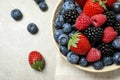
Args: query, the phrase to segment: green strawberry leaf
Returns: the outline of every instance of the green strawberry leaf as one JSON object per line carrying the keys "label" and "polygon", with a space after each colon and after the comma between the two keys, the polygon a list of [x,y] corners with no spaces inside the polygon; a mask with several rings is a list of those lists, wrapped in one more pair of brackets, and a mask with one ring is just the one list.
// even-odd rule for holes
{"label": "green strawberry leaf", "polygon": [[98,2],[100,6],[102,6],[106,11],[107,9],[106,5],[107,1],[107,0],[106,1],[98,0],[92,0],[92,2]]}
{"label": "green strawberry leaf", "polygon": [[73,38],[74,38],[78,37],[79,33],[77,32],[76,31],[72,37]]}
{"label": "green strawberry leaf", "polygon": [[72,41],[75,43],[79,43],[77,42],[81,39],[77,38],[75,40],[75,37]]}
{"label": "green strawberry leaf", "polygon": [[92,0],[92,2],[96,2],[96,0]]}
{"label": "green strawberry leaf", "polygon": [[101,1],[98,2],[100,3],[98,4],[103,5],[103,2]]}
{"label": "green strawberry leaf", "polygon": [[77,46],[73,41],[71,38],[68,43],[68,49],[69,51],[71,46],[77,47]]}
{"label": "green strawberry leaf", "polygon": [[101,6],[106,10],[107,9],[106,6],[106,2],[108,1],[96,0],[99,2],[100,6]]}
{"label": "green strawberry leaf", "polygon": [[73,40],[70,39],[68,43],[68,50],[70,50],[71,42]]}
{"label": "green strawberry leaf", "polygon": [[35,63],[31,65],[31,67],[38,71],[42,71],[45,65],[45,63],[44,59],[36,61],[35,62]]}
{"label": "green strawberry leaf", "polygon": [[103,1],[102,6],[106,11],[107,9],[106,5],[107,1]]}
{"label": "green strawberry leaf", "polygon": [[77,45],[76,45],[80,39],[79,38],[80,33],[78,31],[74,33],[68,43],[68,49],[69,51],[71,46],[78,48],[77,47]]}

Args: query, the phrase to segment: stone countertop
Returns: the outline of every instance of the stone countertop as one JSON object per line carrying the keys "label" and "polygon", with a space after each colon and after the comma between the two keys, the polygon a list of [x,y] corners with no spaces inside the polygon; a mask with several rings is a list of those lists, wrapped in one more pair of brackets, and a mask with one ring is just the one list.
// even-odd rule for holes
{"label": "stone countertop", "polygon": [[[112,72],[104,73],[91,73],[83,71],[75,67],[66,61],[59,55],[59,51],[55,47],[51,31],[52,31],[51,24],[51,17],[54,9],[58,0],[46,0],[47,4],[48,4],[49,8],[47,12],[43,12],[39,9],[38,5],[35,4],[34,0],[1,0],[0,3],[0,49],[0,80],[120,80],[120,75],[119,77],[120,69],[117,70]],[[46,61],[46,66],[43,72],[38,72],[34,70],[29,66],[28,61],[28,55],[32,50],[36,50],[41,52],[43,55]],[[15,9],[13,8],[17,8],[21,10],[22,12],[24,17],[23,18],[21,21],[15,21],[12,19],[10,14],[12,9]],[[34,23],[38,25],[39,30],[38,34],[34,35],[31,35],[27,30],[27,25],[30,23]]]}

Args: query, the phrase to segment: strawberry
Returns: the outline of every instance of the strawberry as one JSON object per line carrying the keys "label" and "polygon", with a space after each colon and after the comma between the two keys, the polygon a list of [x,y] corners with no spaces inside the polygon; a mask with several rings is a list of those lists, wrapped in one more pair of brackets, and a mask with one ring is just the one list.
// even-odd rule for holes
{"label": "strawberry", "polygon": [[107,0],[107,6],[110,7],[111,7],[113,3],[117,2],[117,0]]}
{"label": "strawberry", "polygon": [[68,49],[72,51],[72,52],[80,55],[84,55],[87,54],[87,51],[88,53],[91,48],[90,42],[89,41],[86,36],[79,32],[75,32],[71,37],[71,38],[68,43]]}
{"label": "strawberry", "polygon": [[43,56],[37,51],[33,51],[31,52],[30,52],[29,57],[28,61],[29,59],[29,65],[30,63],[31,67],[35,69],[35,70],[42,71],[45,65],[45,62]]}
{"label": "strawberry", "polygon": [[84,7],[85,4],[87,0],[76,0],[77,3],[81,8]]}
{"label": "strawberry", "polygon": [[98,14],[93,16],[92,15],[91,20],[92,22],[95,27],[100,27],[101,26],[106,22],[107,18],[105,15],[101,14]]}
{"label": "strawberry", "polygon": [[102,14],[104,11],[105,8],[106,10],[105,1],[97,0],[88,0],[85,5],[83,9],[83,11],[87,16],[92,17],[94,15],[98,14]]}
{"label": "strawberry", "polygon": [[87,28],[88,28],[91,23],[91,21],[89,17],[83,13],[81,13],[77,18],[75,24],[77,29],[81,31],[86,29]]}
{"label": "strawberry", "polygon": [[106,3],[107,7],[111,7],[113,3],[117,2],[117,0],[101,0],[104,1],[108,1]]}
{"label": "strawberry", "polygon": [[105,28],[103,36],[102,41],[106,43],[110,43],[111,42],[117,37],[118,33],[115,31],[114,30],[110,25],[109,27]]}
{"label": "strawberry", "polygon": [[99,49],[93,48],[92,48],[87,55],[87,61],[90,62],[95,62],[99,60],[100,60],[101,56],[101,51],[97,50]]}

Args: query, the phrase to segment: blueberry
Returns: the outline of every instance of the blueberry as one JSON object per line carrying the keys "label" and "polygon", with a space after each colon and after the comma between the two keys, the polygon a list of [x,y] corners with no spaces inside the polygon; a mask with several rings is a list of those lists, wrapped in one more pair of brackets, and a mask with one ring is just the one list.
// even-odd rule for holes
{"label": "blueberry", "polygon": [[68,34],[72,31],[72,27],[69,23],[65,23],[63,26],[63,31]]}
{"label": "blueberry", "polygon": [[75,3],[75,0],[64,0],[64,2],[70,1],[74,3]]}
{"label": "blueberry", "polygon": [[68,41],[69,41],[69,37],[65,34],[63,34],[59,36],[58,41],[60,45],[67,45]]}
{"label": "blueberry", "polygon": [[94,63],[93,64],[94,69],[98,70],[103,69],[104,66],[102,61],[98,61]]}
{"label": "blueberry", "polygon": [[120,65],[120,52],[115,52],[117,53],[114,53],[113,59],[114,63],[117,63],[115,64]]}
{"label": "blueberry", "polygon": [[104,66],[109,66],[109,65],[113,64],[113,58],[111,57],[105,57],[104,56],[103,61]]}
{"label": "blueberry", "polygon": [[116,16],[116,20],[119,21],[120,21],[120,14],[117,14]]}
{"label": "blueberry", "polygon": [[64,8],[60,8],[59,13],[59,15],[64,15],[65,12]]}
{"label": "blueberry", "polygon": [[74,52],[70,52],[67,54],[67,58],[69,62],[74,64],[78,63],[79,59],[80,59],[79,55],[72,53]]}
{"label": "blueberry", "polygon": [[58,17],[57,15],[54,21],[54,25],[56,29],[61,29],[64,23],[64,19],[62,15],[58,15]]}
{"label": "blueberry", "polygon": [[48,4],[47,6],[46,2],[42,2],[38,4],[40,5],[39,6],[42,11],[47,11],[48,9]]}
{"label": "blueberry", "polygon": [[30,33],[32,34],[36,34],[38,32],[38,28],[36,24],[32,23],[28,24],[27,28]]}
{"label": "blueberry", "polygon": [[112,5],[112,9],[115,13],[120,14],[120,2],[117,2]]}
{"label": "blueberry", "polygon": [[76,24],[72,25],[72,30],[76,31],[77,30],[75,25]]}
{"label": "blueberry", "polygon": [[82,57],[81,57],[79,62],[79,66],[80,65],[84,67],[88,66],[88,62],[86,58]]}
{"label": "blueberry", "polygon": [[45,1],[46,0],[33,0],[38,4]]}
{"label": "blueberry", "polygon": [[72,31],[69,35],[69,37],[73,37],[72,36],[75,32],[76,31]]}
{"label": "blueberry", "polygon": [[112,46],[117,49],[120,49],[120,36],[119,36],[112,42]]}
{"label": "blueberry", "polygon": [[58,41],[58,39],[61,34],[64,34],[63,30],[59,29],[61,30],[55,30],[54,33],[54,37],[56,41],[57,43]]}
{"label": "blueberry", "polygon": [[68,1],[64,3],[62,7],[62,9],[63,7],[65,11],[72,9],[75,9],[75,4],[73,2],[69,1]]}
{"label": "blueberry", "polygon": [[67,55],[69,51],[66,46],[61,46],[60,44],[60,51],[65,57]]}
{"label": "blueberry", "polygon": [[76,6],[76,9],[79,14],[82,12],[81,8],[78,6]]}
{"label": "blueberry", "polygon": [[13,18],[13,19],[17,20],[17,21],[22,19],[23,16],[21,11],[19,9],[15,9],[11,11],[11,15]]}

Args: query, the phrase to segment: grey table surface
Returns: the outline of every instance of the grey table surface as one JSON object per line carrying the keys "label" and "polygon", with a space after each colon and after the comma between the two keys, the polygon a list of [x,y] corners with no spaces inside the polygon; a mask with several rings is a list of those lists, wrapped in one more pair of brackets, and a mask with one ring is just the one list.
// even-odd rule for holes
{"label": "grey table surface", "polygon": [[[1,0],[0,3],[0,80],[120,80],[120,69],[117,70],[112,72],[104,73],[91,73],[83,71],[73,66],[62,58],[59,54],[59,52],[56,48],[54,44],[53,39],[51,32],[52,31],[51,24],[51,19],[53,11],[58,1],[59,0],[46,0],[47,3],[49,7],[49,10],[46,12],[42,12],[39,8],[35,3],[34,0]],[[34,70],[29,66],[28,61],[28,55],[30,51],[35,50],[36,50],[41,52],[43,55],[46,61],[46,66],[43,72],[38,72]],[[17,22],[12,19],[10,15],[11,10],[15,8],[17,8],[21,10],[24,16],[22,20]],[[37,24],[39,29],[39,33],[35,35],[31,35],[27,30],[27,25],[32,22]]]}

